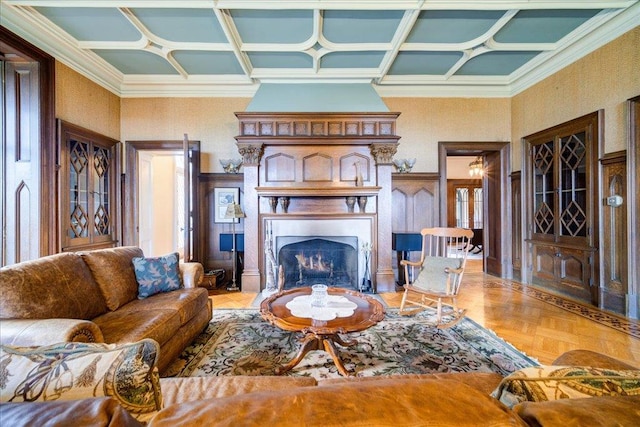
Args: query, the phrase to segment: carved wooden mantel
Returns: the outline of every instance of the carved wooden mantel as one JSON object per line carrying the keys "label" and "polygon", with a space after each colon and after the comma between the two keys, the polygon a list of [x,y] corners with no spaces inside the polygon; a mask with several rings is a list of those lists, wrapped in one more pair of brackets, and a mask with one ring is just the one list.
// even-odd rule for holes
{"label": "carved wooden mantel", "polygon": [[287,220],[287,215],[318,220],[330,218],[340,215],[366,215],[374,218],[372,229],[374,253],[371,269],[376,272],[374,279],[378,291],[393,290],[395,286],[391,251],[392,210],[391,184],[392,162],[400,137],[395,134],[397,113],[269,113],[237,112],[240,133],[236,138],[238,150],[243,159],[244,177],[244,198],[242,202],[246,217],[244,221],[245,248],[242,287],[243,291],[257,292],[265,288],[264,255],[264,233],[266,220]]}

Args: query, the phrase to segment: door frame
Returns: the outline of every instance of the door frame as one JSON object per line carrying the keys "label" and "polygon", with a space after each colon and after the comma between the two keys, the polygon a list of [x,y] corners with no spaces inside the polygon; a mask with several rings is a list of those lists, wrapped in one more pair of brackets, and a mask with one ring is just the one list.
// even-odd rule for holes
{"label": "door frame", "polygon": [[[510,238],[512,231],[511,220],[503,221],[503,218],[511,218],[511,191],[509,179],[511,167],[510,142],[446,142],[440,141],[438,146],[440,194],[447,194],[447,181],[446,160],[448,155],[482,156],[485,162],[485,166],[494,168],[500,173],[499,182],[499,188],[500,210],[488,210],[489,193],[486,188],[486,177],[483,177],[483,219],[485,227],[491,223],[497,224],[492,231],[489,227],[483,234],[483,249],[488,248],[489,235],[500,244],[500,257],[498,261],[500,270],[500,277],[507,278],[512,278],[513,273],[511,260],[512,256],[512,243]],[[447,201],[440,199],[440,222],[442,226],[446,226],[447,216]],[[485,273],[487,270],[487,262],[488,250],[483,250],[483,261]],[[485,156],[490,153],[493,156]],[[492,159],[497,156],[496,160]]]}
{"label": "door frame", "polygon": [[[4,45],[38,64],[38,108],[39,116],[23,119],[37,121],[39,125],[40,177],[38,207],[40,220],[38,225],[39,245],[38,251],[40,256],[50,255],[59,252],[60,248],[58,213],[58,184],[56,134],[55,99],[55,58],[20,37],[4,27],[0,25],[0,39]],[[0,264],[4,265],[5,251],[3,238],[0,248]],[[0,221],[0,227],[5,228],[7,219],[3,212]],[[4,184],[0,188],[0,196],[3,200],[6,196]],[[3,182],[5,170],[2,166],[0,173]]]}
{"label": "door frame", "polygon": [[[138,197],[139,193],[138,182],[138,155],[140,151],[176,151],[184,149],[184,140],[146,140],[144,141],[125,141],[126,172],[123,182],[123,216],[122,220],[123,228],[122,240],[124,245],[137,246],[139,241],[138,225],[139,217]],[[195,186],[198,182],[197,178],[200,173],[200,141],[190,141],[188,143],[191,160],[191,175],[189,179],[192,185],[191,198],[191,211],[193,228],[191,236],[198,236],[199,225],[198,192]],[[185,261],[192,261],[195,250],[190,253],[191,259]],[[191,244],[195,249],[195,241]]]}

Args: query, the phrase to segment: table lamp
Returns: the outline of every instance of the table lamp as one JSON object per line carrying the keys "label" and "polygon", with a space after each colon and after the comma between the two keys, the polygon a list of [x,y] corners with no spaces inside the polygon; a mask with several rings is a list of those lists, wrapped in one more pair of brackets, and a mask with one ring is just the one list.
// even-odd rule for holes
{"label": "table lamp", "polygon": [[232,278],[232,282],[231,286],[226,289],[229,291],[240,291],[236,284],[237,257],[236,248],[236,241],[235,224],[237,219],[246,217],[240,205],[235,203],[235,199],[232,203],[228,204],[225,214],[224,219],[232,219],[232,245],[233,263]]}

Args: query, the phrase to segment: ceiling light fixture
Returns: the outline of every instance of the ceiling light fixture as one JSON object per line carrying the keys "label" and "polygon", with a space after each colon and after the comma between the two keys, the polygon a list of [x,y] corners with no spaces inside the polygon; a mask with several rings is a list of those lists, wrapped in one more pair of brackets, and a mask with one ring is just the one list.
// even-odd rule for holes
{"label": "ceiling light fixture", "polygon": [[483,160],[481,156],[478,156],[476,159],[469,164],[469,173],[471,177],[481,177],[484,175],[483,164]]}

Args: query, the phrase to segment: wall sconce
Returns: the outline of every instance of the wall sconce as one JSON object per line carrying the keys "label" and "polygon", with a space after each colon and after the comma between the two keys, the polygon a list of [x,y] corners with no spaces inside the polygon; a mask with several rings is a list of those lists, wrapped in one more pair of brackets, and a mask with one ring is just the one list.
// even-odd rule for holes
{"label": "wall sconce", "polygon": [[393,160],[393,164],[395,165],[397,172],[402,173],[406,173],[410,172],[416,161],[416,160],[417,159],[414,158],[410,159],[395,159]]}
{"label": "wall sconce", "polygon": [[471,177],[482,177],[484,173],[483,166],[483,160],[481,156],[478,156],[476,159],[469,164],[469,173]]}
{"label": "wall sconce", "polygon": [[242,159],[220,159],[219,161],[222,166],[225,173],[238,173],[243,161]]}

